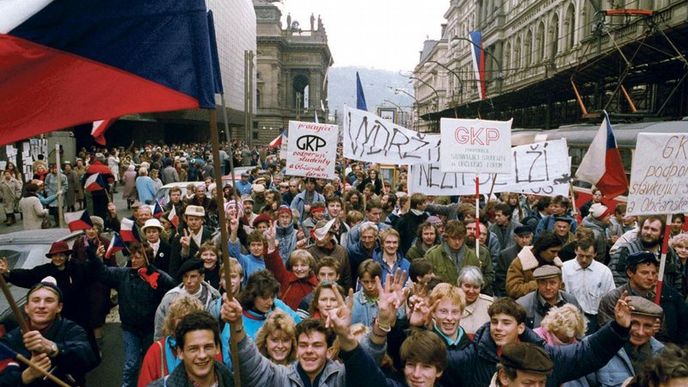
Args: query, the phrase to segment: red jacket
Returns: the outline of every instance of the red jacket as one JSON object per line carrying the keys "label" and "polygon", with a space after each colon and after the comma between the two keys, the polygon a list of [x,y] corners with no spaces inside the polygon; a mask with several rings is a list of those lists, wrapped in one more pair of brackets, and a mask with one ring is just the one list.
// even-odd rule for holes
{"label": "red jacket", "polygon": [[307,277],[299,280],[292,272],[287,270],[279,254],[279,248],[272,252],[265,255],[265,264],[267,269],[271,271],[281,286],[280,291],[280,299],[294,310],[297,310],[299,305],[304,297],[311,293],[318,283],[316,275],[312,273]]}

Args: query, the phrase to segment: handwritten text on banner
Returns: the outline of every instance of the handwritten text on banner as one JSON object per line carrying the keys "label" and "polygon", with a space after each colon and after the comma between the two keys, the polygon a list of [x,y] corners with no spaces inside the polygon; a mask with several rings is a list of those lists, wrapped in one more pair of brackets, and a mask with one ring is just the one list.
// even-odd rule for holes
{"label": "handwritten text on banner", "polygon": [[440,165],[443,172],[469,172],[476,173],[509,174],[512,170],[510,157],[511,145],[511,128],[512,120],[506,121],[494,121],[474,119],[458,119],[442,118],[440,123],[441,133],[441,148],[442,156]]}
{"label": "handwritten text on banner", "polygon": [[641,215],[687,213],[688,209],[688,134],[664,133],[640,133],[638,136],[632,166],[630,187],[627,205],[627,215]]}
{"label": "handwritten text on banner", "polygon": [[[515,147],[511,149],[512,170],[510,174],[497,174],[493,192],[516,192],[531,193],[552,196],[560,194],[568,195],[570,172],[566,139],[542,142]],[[430,195],[467,195],[475,193],[475,173],[449,172],[441,172],[439,163],[434,164],[414,165],[410,168],[408,184],[410,193],[420,192]],[[480,193],[489,193],[493,183],[494,174],[480,174]]]}
{"label": "handwritten text on banner", "polygon": [[338,130],[337,125],[320,124],[308,122],[289,121],[289,140],[287,146],[287,167],[286,174],[292,176],[299,176],[331,179],[336,178],[335,170],[335,166]]}
{"label": "handwritten text on banner", "polygon": [[351,159],[377,163],[394,164],[413,164],[439,162],[440,158],[440,134],[425,134],[404,128],[369,112],[346,107],[345,112],[343,134],[343,143],[344,157]]}

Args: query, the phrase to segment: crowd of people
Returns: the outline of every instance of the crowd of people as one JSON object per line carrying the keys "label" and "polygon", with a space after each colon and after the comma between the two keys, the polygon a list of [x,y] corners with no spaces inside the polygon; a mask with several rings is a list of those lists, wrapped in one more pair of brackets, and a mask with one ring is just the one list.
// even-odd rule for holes
{"label": "crowd of people", "polygon": [[[667,230],[664,216],[627,217],[624,203],[609,206],[598,190],[578,211],[569,198],[507,193],[481,198],[477,210],[474,197],[434,197],[406,191],[406,167],[399,167],[397,181],[383,180],[378,164],[338,159],[336,171],[340,178],[331,180],[286,176],[280,158],[267,148],[251,149],[236,142],[233,164],[256,166],[226,183],[214,181],[214,167],[229,173],[229,154],[222,150],[219,163],[214,162],[206,145],[148,146],[133,151],[124,149],[80,154],[73,167],[64,165],[60,192],[56,167],[36,165],[34,179],[22,185],[22,177],[8,167],[0,184],[0,195],[18,202],[25,228],[45,228],[44,219],[55,222],[56,197],[63,195],[66,209],[88,208],[93,226],[72,245],[55,241],[47,255],[50,262],[31,269],[12,269],[7,260],[0,260],[0,273],[13,285],[29,288],[26,310],[32,331],[13,330],[1,340],[45,370],[56,368],[56,375],[80,383],[102,356],[102,328],[112,304],[111,291],[116,290],[125,353],[122,386],[232,386],[235,366],[244,386],[292,386],[668,386],[688,384],[688,329],[688,268],[688,241],[683,214],[676,214]],[[120,193],[134,213],[129,219],[140,241],[128,243],[125,267],[107,252],[106,232],[120,232],[121,221],[111,196]],[[42,375],[22,364],[8,363],[0,373],[0,385],[45,385]],[[659,304],[654,303],[664,232],[671,233]],[[84,192],[83,181],[96,172],[103,174],[109,186],[101,191]],[[157,189],[170,182],[190,182],[169,190],[160,215],[155,213]],[[222,246],[221,227],[227,228],[228,245]],[[225,280],[223,262],[229,264],[229,284]],[[224,209],[214,199],[222,193]],[[229,252],[229,260],[222,259],[223,247]],[[223,211],[227,222],[221,225],[219,212]],[[238,343],[233,355],[230,342]]]}

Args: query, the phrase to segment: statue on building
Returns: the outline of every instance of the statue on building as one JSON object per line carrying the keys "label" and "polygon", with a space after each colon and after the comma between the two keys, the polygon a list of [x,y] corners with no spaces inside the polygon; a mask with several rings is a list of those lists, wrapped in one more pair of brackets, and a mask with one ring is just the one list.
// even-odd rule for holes
{"label": "statue on building", "polygon": [[315,19],[313,12],[310,16],[310,30],[313,31],[314,31],[314,27]]}
{"label": "statue on building", "polygon": [[288,13],[286,21],[287,21],[287,27],[288,31],[290,28],[291,30],[292,20],[290,13]]}
{"label": "statue on building", "polygon": [[323,26],[322,20],[320,15],[318,15],[318,20],[317,18],[318,26],[318,30],[323,30],[324,27]]}

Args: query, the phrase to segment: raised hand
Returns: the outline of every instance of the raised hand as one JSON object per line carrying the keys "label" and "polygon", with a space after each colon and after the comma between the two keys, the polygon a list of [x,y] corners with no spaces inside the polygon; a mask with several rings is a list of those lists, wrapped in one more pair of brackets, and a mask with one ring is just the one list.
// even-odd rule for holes
{"label": "raised hand", "polygon": [[184,228],[183,231],[183,235],[184,236],[180,237],[180,243],[182,247],[183,248],[187,249],[190,247],[190,243],[191,239],[187,228]]}
{"label": "raised hand", "polygon": [[268,245],[268,252],[273,252],[276,248],[276,230],[277,222],[272,220],[270,228],[269,226],[263,233],[264,237],[266,238]]}
{"label": "raised hand", "polygon": [[223,296],[223,301],[220,313],[222,320],[234,324],[241,320],[243,311],[240,303],[234,298],[230,301],[228,299],[226,293]]}
{"label": "raised hand", "polygon": [[426,299],[416,295],[414,295],[409,298],[410,310],[408,314],[409,318],[409,325],[416,327],[426,327],[430,324],[432,311],[435,309],[439,302],[439,299],[432,305],[428,305]]}
{"label": "raised hand", "polygon": [[6,257],[2,257],[1,259],[0,257],[0,274],[4,274],[2,275],[9,273],[9,263]]}
{"label": "raised hand", "polygon": [[236,211],[234,215],[229,220],[229,227],[231,235],[233,235],[235,240],[235,238],[239,228],[239,215]]}
{"label": "raised hand", "polygon": [[347,336],[350,334],[349,329],[352,319],[350,304],[346,302],[340,293],[337,287],[333,287],[337,301],[337,307],[326,312],[327,316],[325,324],[327,328],[332,328],[338,336]]}
{"label": "raised hand", "polygon": [[624,291],[622,295],[617,302],[614,309],[615,319],[618,324],[626,328],[630,327],[631,321],[631,314],[634,309],[631,304],[631,300],[629,296],[627,291]]}
{"label": "raised hand", "polygon": [[384,288],[381,284],[380,278],[376,277],[375,279],[378,292],[378,321],[381,325],[388,326],[394,325],[396,321],[396,310],[403,304],[404,300],[403,291],[405,279],[405,273],[400,270],[397,270],[394,275],[388,274],[385,283]]}

